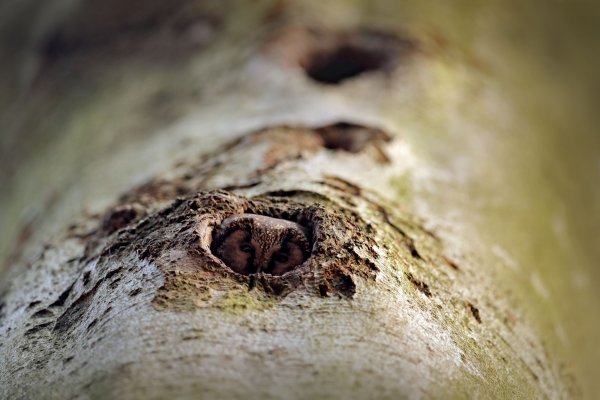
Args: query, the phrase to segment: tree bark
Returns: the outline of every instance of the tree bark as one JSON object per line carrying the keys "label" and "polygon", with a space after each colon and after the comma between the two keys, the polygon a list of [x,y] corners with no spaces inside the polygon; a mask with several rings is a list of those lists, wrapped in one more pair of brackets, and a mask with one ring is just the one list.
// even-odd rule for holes
{"label": "tree bark", "polygon": [[[26,29],[27,43],[4,68],[16,79],[4,83],[3,147],[4,237],[0,245],[5,255],[0,310],[0,398],[58,398],[568,398],[589,394],[593,384],[581,365],[564,366],[588,348],[572,343],[581,314],[571,322],[561,322],[571,308],[559,308],[570,293],[573,278],[592,271],[584,259],[572,270],[559,269],[551,249],[535,255],[515,245],[522,222],[529,241],[547,249],[555,242],[537,225],[547,214],[525,218],[531,208],[513,210],[513,205],[530,195],[527,176],[500,190],[523,170],[522,138],[513,133],[516,126],[538,117],[515,112],[523,100],[501,84],[511,80],[494,55],[461,41],[469,35],[431,16],[432,27],[417,24],[431,10],[415,5],[340,3],[324,6],[306,2],[139,2],[134,4],[55,1],[47,4],[31,28],[18,24],[31,10],[10,8],[14,22],[4,22],[7,39]],[[307,261],[282,277],[263,273],[244,275],[232,271],[211,252],[212,231],[227,217],[245,212],[298,222],[309,231],[311,254]],[[494,45],[522,71],[534,68],[490,34],[481,43]],[[552,146],[533,134],[523,139],[541,161]],[[584,301],[597,304],[591,288],[581,286]],[[497,197],[505,207],[495,215]],[[533,208],[553,203],[530,201]],[[6,38],[3,53],[13,52]],[[514,211],[510,224],[500,221]]]}

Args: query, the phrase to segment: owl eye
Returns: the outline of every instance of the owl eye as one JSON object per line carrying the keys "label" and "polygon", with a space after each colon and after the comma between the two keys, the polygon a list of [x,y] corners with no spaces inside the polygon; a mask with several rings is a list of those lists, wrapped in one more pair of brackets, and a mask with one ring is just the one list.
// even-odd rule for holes
{"label": "owl eye", "polygon": [[241,245],[240,248],[241,251],[247,253],[251,253],[253,250],[252,246],[246,243],[245,243]]}
{"label": "owl eye", "polygon": [[276,253],[273,258],[275,262],[281,263],[285,263],[288,262],[289,258],[287,254],[283,253]]}

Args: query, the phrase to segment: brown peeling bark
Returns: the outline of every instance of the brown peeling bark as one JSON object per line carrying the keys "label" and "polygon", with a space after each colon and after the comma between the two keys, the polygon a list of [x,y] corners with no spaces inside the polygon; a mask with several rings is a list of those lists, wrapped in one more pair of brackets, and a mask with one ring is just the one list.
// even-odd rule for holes
{"label": "brown peeling bark", "polygon": [[[108,104],[87,104],[92,111],[69,109],[64,119],[77,126],[78,113],[90,113],[80,124],[91,129],[98,117],[111,140],[96,156],[97,168],[86,167],[81,176],[40,197],[42,210],[29,219],[8,258],[0,300],[0,398],[465,398],[568,398],[578,393],[556,354],[548,348],[534,322],[498,279],[475,244],[468,255],[447,237],[431,229],[401,191],[419,167],[413,150],[392,117],[377,110],[397,110],[427,101],[430,88],[418,79],[436,70],[436,54],[428,40],[401,27],[355,25],[323,26],[295,16],[286,1],[250,6],[232,2],[235,13],[225,6],[179,1],[166,6],[153,1],[135,11],[111,1],[107,7],[80,2],[64,21],[38,40],[39,69],[29,89],[33,95],[56,99],[44,89],[60,81],[70,88],[107,82],[123,73],[135,83],[127,101],[120,102],[120,85],[107,86]],[[211,251],[214,230],[227,218],[240,214],[254,214],[293,222],[304,228],[311,247],[307,260],[282,275],[235,272]],[[142,71],[147,80],[135,81],[138,71],[156,52],[173,55],[173,71]],[[55,135],[69,143],[68,124],[56,122]],[[152,118],[159,118],[155,134],[141,135]],[[75,210],[79,191],[91,209]],[[257,34],[248,40],[236,30],[238,25]],[[25,118],[41,110],[26,102]],[[104,71],[95,58],[115,61]],[[253,120],[260,107],[271,107],[265,115]],[[125,56],[122,51],[133,48],[140,52]],[[32,129],[32,137],[41,138],[41,130]],[[250,117],[236,121],[236,111]]]}

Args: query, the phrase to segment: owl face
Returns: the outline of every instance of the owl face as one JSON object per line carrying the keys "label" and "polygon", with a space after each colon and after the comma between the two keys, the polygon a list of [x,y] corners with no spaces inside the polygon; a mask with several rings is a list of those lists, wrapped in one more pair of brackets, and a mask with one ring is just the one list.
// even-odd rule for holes
{"label": "owl face", "polygon": [[304,227],[290,221],[252,214],[238,214],[225,219],[215,231],[211,248],[214,255],[220,258],[229,268],[238,273],[247,275],[261,272],[276,275],[282,275],[305,261],[310,253],[309,244]]}

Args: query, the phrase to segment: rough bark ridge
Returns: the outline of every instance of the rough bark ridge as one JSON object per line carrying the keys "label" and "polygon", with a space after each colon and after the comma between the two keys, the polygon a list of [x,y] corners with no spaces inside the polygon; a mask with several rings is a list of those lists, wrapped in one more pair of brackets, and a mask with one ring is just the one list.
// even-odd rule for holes
{"label": "rough bark ridge", "polygon": [[[4,398],[277,398],[367,398],[430,397],[529,398],[569,398],[576,390],[528,317],[494,275],[494,266],[479,263],[478,255],[466,254],[425,226],[403,192],[416,168],[414,154],[395,119],[379,112],[410,114],[413,102],[426,103],[429,86],[419,79],[419,66],[438,68],[427,42],[398,31],[359,26],[314,26],[285,14],[285,2],[237,7],[251,16],[230,15],[177,3],[173,10],[151,7],[150,15],[168,14],[159,25],[170,34],[146,37],[156,24],[127,19],[122,27],[63,25],[43,46],[48,82],[59,78],[53,66],[75,65],[101,81],[135,69],[156,91],[149,105],[145,86],[120,100],[119,92],[129,93],[130,87],[109,86],[110,101],[95,103],[81,121],[69,122],[69,130],[93,126],[97,118],[129,150],[112,154],[108,145],[99,159],[101,167],[85,169],[72,186],[64,183],[59,194],[43,196],[45,216],[33,218],[12,255],[0,302],[0,386]],[[310,259],[282,277],[267,274],[237,275],[210,252],[212,229],[223,219],[238,213],[254,213],[298,222],[309,229],[312,245]],[[160,72],[137,71],[137,62],[109,66],[108,78],[83,61],[94,55],[124,51],[118,46],[107,51],[106,31],[121,38],[123,48],[138,40],[178,56],[202,49],[207,59],[173,62],[193,79],[166,85]],[[227,40],[243,41],[245,26],[258,27],[258,20],[270,27],[248,57],[229,50]],[[74,217],[79,190],[94,194],[93,185],[107,188],[90,212]],[[179,127],[139,140],[139,130],[185,120]],[[116,121],[126,121],[122,140],[109,120],[116,113]],[[185,85],[189,82],[209,82],[200,94]],[[159,109],[167,116],[148,123],[145,119]],[[235,124],[236,108],[250,116]],[[231,64],[231,75],[219,76],[216,71]],[[192,109],[196,123],[182,117]],[[216,45],[205,50],[207,34]],[[256,113],[266,111],[270,118],[253,118]],[[84,7],[77,18],[94,13]],[[194,134],[182,133],[187,122]],[[75,88],[78,76],[66,79]],[[49,225],[55,235],[48,241]]]}
{"label": "rough bark ridge", "polygon": [[[43,257],[9,295],[3,354],[3,383],[9,397],[35,397],[50,393],[58,397],[89,395],[128,397],[192,396],[193,392],[222,397],[270,397],[285,392],[297,396],[387,396],[443,393],[551,397],[564,392],[560,377],[534,336],[505,318],[511,313],[493,291],[476,292],[467,285],[481,279],[446,256],[441,241],[396,206],[385,202],[380,196],[333,174],[357,162],[384,172],[395,164],[380,158],[385,151],[376,129],[344,123],[318,129],[279,127],[251,134],[195,164],[183,165],[171,180],[154,180],[127,193],[98,220],[97,227],[79,236],[74,225],[68,235],[83,251],[57,267],[58,277],[44,298],[33,289],[52,274]],[[312,230],[313,247],[310,259],[294,271],[277,277],[268,274],[238,275],[210,253],[210,229],[226,216],[247,212],[298,221]],[[358,153],[349,153],[322,137],[336,128],[345,136],[353,129],[374,133]],[[237,161],[246,164],[244,175],[229,173]],[[11,310],[25,306],[26,311],[18,316]],[[324,158],[332,165],[314,168]],[[537,358],[527,359],[533,348]]]}

